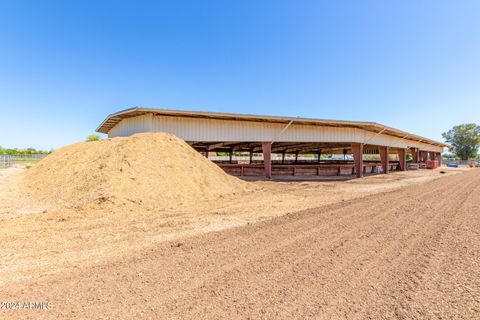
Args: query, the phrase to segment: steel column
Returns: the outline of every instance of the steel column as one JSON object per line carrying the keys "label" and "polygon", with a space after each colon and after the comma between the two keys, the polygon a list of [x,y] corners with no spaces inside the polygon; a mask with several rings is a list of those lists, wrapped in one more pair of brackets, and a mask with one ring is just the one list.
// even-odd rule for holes
{"label": "steel column", "polygon": [[417,148],[411,148],[412,157],[413,159],[413,163],[418,163],[419,161],[419,152]]}
{"label": "steel column", "polygon": [[271,157],[271,142],[262,142],[262,148],[264,163],[264,167],[265,177],[271,180],[272,176]]}
{"label": "steel column", "polygon": [[406,149],[402,148],[398,148],[398,153],[400,168],[401,171],[406,171]]}
{"label": "steel column", "polygon": [[353,157],[354,157],[355,167],[356,176],[359,178],[363,177],[363,149],[364,145],[360,143],[352,143],[351,145]]}
{"label": "steel column", "polygon": [[389,164],[389,147],[385,146],[381,146],[380,145],[379,150],[381,161],[381,163],[383,171],[384,174],[388,174],[390,165]]}

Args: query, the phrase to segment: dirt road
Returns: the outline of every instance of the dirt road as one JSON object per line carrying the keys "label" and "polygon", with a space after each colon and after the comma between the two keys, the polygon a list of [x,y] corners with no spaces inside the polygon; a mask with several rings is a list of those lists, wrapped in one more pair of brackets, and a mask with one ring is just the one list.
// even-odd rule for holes
{"label": "dirt road", "polygon": [[17,318],[22,315],[34,317],[93,319],[99,318],[158,319],[480,319],[480,169],[385,193],[314,209],[242,227],[161,244],[123,260],[103,263],[67,274],[47,276],[37,280],[9,283],[1,289],[0,301],[50,301],[51,309],[42,311],[0,310],[0,318]]}

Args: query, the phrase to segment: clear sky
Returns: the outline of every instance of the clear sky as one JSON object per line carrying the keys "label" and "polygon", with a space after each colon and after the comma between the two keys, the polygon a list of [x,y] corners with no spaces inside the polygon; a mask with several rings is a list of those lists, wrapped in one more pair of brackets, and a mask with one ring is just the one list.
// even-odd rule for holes
{"label": "clear sky", "polygon": [[32,147],[49,149],[82,140],[95,129],[108,114],[133,106],[310,117],[321,118],[374,121],[439,140],[442,133],[454,125],[467,122],[480,122],[480,1],[383,1],[278,1],[103,1],[3,1],[0,6],[0,145],[6,147]]}

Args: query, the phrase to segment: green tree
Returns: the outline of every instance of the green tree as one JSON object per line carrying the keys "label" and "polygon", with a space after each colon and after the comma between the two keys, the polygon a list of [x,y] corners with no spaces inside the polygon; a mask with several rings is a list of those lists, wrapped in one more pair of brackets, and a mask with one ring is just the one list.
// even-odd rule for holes
{"label": "green tree", "polygon": [[445,141],[451,145],[450,151],[454,153],[458,157],[463,160],[467,160],[473,157],[477,154],[478,148],[480,144],[480,126],[473,123],[468,124],[464,124],[455,126],[447,132],[443,133],[442,135]]}
{"label": "green tree", "polygon": [[31,154],[46,154],[51,153],[51,151],[49,152],[35,149],[35,148],[20,149],[20,150],[15,148],[11,149],[6,149],[0,146],[0,154],[18,155]]}
{"label": "green tree", "polygon": [[86,139],[86,143],[87,142],[97,141],[101,139],[100,135],[96,134],[90,134],[92,135],[88,135]]}

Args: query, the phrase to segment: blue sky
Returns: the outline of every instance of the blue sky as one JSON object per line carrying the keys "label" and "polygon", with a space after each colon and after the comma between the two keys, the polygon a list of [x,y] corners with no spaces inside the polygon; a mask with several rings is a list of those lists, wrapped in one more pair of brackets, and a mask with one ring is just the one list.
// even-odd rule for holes
{"label": "blue sky", "polygon": [[439,140],[442,133],[454,125],[467,122],[480,122],[480,1],[231,1],[0,1],[0,145],[6,147],[32,147],[48,149],[83,140],[110,113],[134,106],[356,120],[374,121]]}

